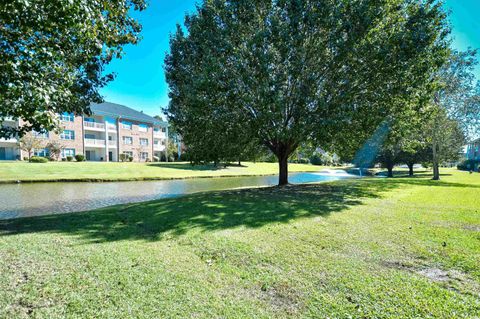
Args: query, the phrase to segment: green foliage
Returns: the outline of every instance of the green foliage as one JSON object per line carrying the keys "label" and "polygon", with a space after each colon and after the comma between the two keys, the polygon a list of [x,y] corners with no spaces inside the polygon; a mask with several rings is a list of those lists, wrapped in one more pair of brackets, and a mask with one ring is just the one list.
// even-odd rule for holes
{"label": "green foliage", "polygon": [[59,160],[62,150],[65,148],[63,144],[59,141],[57,140],[52,140],[47,143],[46,147],[49,151],[50,157],[52,160]]}
{"label": "green foliage", "polygon": [[31,133],[29,133],[21,137],[18,143],[19,148],[24,151],[27,152],[28,155],[27,159],[29,159],[32,155],[33,151],[36,149],[42,148],[44,144],[43,140],[36,137]]}
{"label": "green foliage", "polygon": [[75,154],[75,158],[77,162],[81,162],[85,160],[85,156],[81,154],[77,154],[76,156]]}
{"label": "green foliage", "polygon": [[322,165],[322,160],[319,154],[317,154],[319,153],[315,154],[311,157],[310,158],[310,163],[313,165]]}
{"label": "green foliage", "polygon": [[129,156],[128,159],[129,162],[132,162],[133,161],[133,157],[131,156]]}
{"label": "green foliage", "polygon": [[48,161],[48,159],[44,157],[34,156],[32,156],[29,160],[29,162],[34,163],[47,163]]}
{"label": "green foliage", "polygon": [[267,146],[280,163],[280,184],[287,183],[288,173],[287,160],[300,144],[311,141],[346,158],[351,158],[355,151],[387,116],[392,117],[407,111],[413,111],[430,97],[432,75],[444,63],[447,50],[445,14],[440,4],[424,1],[393,0],[388,2],[336,1],[231,1],[205,1],[196,12],[185,19],[185,32],[179,25],[170,42],[170,51],[165,60],[166,78],[169,85],[171,102],[167,111],[169,118],[193,154],[199,154],[200,159],[217,161],[223,156],[222,151],[228,150],[227,154],[237,154],[251,144]]}
{"label": "green foliage", "polygon": [[480,166],[480,160],[464,160],[464,161],[457,165],[457,167],[459,170],[472,171],[477,170]]}
{"label": "green foliage", "polygon": [[71,162],[73,160],[73,156],[66,156],[66,160],[69,162]]}
{"label": "green foliage", "polygon": [[0,61],[0,121],[5,117],[12,117],[16,119],[22,119],[28,123],[19,128],[0,127],[0,137],[12,136],[16,134],[22,135],[33,129],[37,131],[44,129],[49,131],[57,128],[56,113],[71,112],[78,114],[89,113],[89,103],[102,101],[98,90],[113,78],[112,74],[104,74],[105,66],[114,58],[121,58],[124,45],[138,43],[141,26],[129,15],[135,10],[144,10],[145,0],[107,1],[94,0],[88,1],[40,0],[33,1],[11,0],[2,2],[0,6]]}

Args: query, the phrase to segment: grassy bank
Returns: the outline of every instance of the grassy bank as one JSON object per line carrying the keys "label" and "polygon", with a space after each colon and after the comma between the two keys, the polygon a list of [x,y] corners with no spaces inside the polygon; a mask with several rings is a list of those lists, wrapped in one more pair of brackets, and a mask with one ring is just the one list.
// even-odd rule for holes
{"label": "grassy bank", "polygon": [[429,175],[409,178],[350,180],[323,184],[196,194],[180,198],[112,207],[85,213],[5,221],[0,221],[0,317],[23,317],[54,318],[63,317],[142,318],[236,318],[311,317],[326,318],[476,318],[480,315],[480,175],[443,169],[442,182],[431,181]]}
{"label": "grassy bank", "polygon": [[[226,168],[216,168],[212,165],[201,165],[193,166],[186,162],[178,163],[125,163],[113,162],[109,163],[101,162],[57,162],[39,163],[17,162],[0,162],[0,183],[8,183],[20,181],[24,182],[47,181],[115,181],[141,180],[156,179],[172,179],[204,177],[240,176],[247,175],[269,175],[278,173],[278,164],[274,163],[252,163],[250,162],[242,163],[242,166],[230,166]],[[305,164],[290,164],[289,168],[291,172],[308,171],[318,171],[322,167]]]}

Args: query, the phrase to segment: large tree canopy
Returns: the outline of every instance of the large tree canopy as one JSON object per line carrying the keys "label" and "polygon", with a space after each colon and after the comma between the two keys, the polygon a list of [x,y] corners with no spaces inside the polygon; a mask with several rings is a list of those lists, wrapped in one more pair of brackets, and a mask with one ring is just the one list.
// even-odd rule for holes
{"label": "large tree canopy", "polygon": [[132,10],[144,10],[145,0],[124,0],[104,1],[100,0],[80,1],[48,0],[12,0],[0,3],[0,122],[6,117],[21,119],[29,123],[18,129],[10,128],[0,128],[0,138],[17,133],[21,135],[30,130],[55,129],[55,115],[62,112],[89,113],[89,103],[102,101],[97,90],[113,78],[112,74],[103,75],[104,67],[112,58],[121,56],[123,45],[138,42],[141,26],[129,15]]}
{"label": "large tree canopy", "polygon": [[[287,159],[300,143],[310,140],[326,149],[337,152],[344,158],[352,157],[356,150],[383,121],[428,102],[434,84],[433,75],[444,62],[447,49],[447,27],[441,5],[435,1],[401,0],[262,0],[205,0],[195,13],[186,17],[184,29],[179,26],[171,39],[171,52],[166,58],[166,74],[170,89],[171,102],[168,108],[169,118],[182,135],[198,135],[213,128],[218,135],[233,128],[267,146],[278,157],[280,173],[279,185],[288,182]],[[236,126],[231,126],[230,118],[235,119]]]}

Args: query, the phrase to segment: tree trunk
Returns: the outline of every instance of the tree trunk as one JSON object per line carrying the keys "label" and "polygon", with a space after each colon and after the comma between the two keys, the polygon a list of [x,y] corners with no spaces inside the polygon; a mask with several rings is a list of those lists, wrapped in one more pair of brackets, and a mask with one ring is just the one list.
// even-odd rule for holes
{"label": "tree trunk", "polygon": [[440,180],[439,167],[437,152],[437,146],[435,141],[434,140],[432,147],[432,155],[433,169],[433,180]]}
{"label": "tree trunk", "polygon": [[241,160],[238,160],[238,166],[241,166]]}
{"label": "tree trunk", "polygon": [[413,176],[414,174],[414,163],[408,163],[407,165],[409,169],[409,176]]}
{"label": "tree trunk", "polygon": [[388,174],[387,172],[387,177],[391,178],[392,176],[393,178],[393,165],[388,164],[390,165],[387,166]]}
{"label": "tree trunk", "polygon": [[280,186],[289,184],[288,183],[288,156],[279,156],[279,181],[278,185]]}
{"label": "tree trunk", "polygon": [[278,186],[288,185],[288,161],[289,155],[293,153],[298,146],[298,143],[293,142],[289,141],[285,142],[275,141],[267,141],[265,144],[275,155],[277,157],[279,166],[279,179]]}

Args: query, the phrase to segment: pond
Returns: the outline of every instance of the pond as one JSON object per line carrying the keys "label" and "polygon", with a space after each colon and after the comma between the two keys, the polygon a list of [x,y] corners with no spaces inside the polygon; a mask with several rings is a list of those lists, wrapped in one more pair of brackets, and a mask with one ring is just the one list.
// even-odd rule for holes
{"label": "pond", "polygon": [[[5,219],[82,211],[114,205],[135,202],[139,202],[172,197],[199,192],[221,190],[248,187],[254,187],[274,185],[278,182],[278,176],[248,176],[240,177],[202,178],[192,179],[157,181],[114,182],[98,183],[74,183],[70,182],[5,184],[0,185],[0,219]],[[326,171],[307,173],[294,173],[289,176],[290,183],[306,183],[328,181],[355,177],[342,171]]]}

